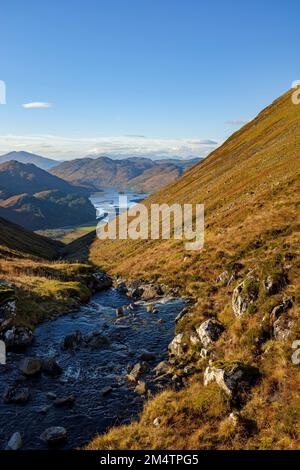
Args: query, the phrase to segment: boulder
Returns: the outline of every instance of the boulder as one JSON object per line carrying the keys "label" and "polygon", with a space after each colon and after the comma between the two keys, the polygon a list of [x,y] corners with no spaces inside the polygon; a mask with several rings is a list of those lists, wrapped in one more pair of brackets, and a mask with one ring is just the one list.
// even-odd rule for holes
{"label": "boulder", "polygon": [[105,289],[112,287],[113,282],[111,277],[110,277],[106,274],[102,272],[97,272],[93,274],[93,290],[97,292],[99,292]]}
{"label": "boulder", "polygon": [[46,442],[49,445],[54,445],[62,443],[66,441],[67,437],[67,432],[65,428],[64,427],[56,426],[57,427],[52,427],[48,428],[42,433],[40,437],[42,441]]}
{"label": "boulder", "polygon": [[81,332],[77,330],[77,331],[74,332],[70,334],[65,337],[61,346],[62,349],[65,350],[77,348],[82,342],[82,336]]}
{"label": "boulder", "polygon": [[47,398],[53,400],[55,400],[57,397],[57,395],[53,392],[47,392]]}
{"label": "boulder", "polygon": [[93,332],[85,338],[86,343],[91,347],[94,349],[99,349],[107,347],[110,345],[110,341],[109,340],[106,336],[101,334],[100,332],[95,331]]}
{"label": "boulder", "polygon": [[14,451],[18,450],[22,448],[22,438],[20,433],[19,432],[15,432],[11,437],[8,442],[6,448],[6,450],[10,450]]}
{"label": "boulder", "polygon": [[222,323],[215,319],[209,319],[205,321],[204,321],[200,326],[196,328],[196,331],[202,344],[203,344],[204,348],[206,348],[212,344],[213,342],[217,341],[225,329]]}
{"label": "boulder", "polygon": [[30,397],[30,393],[29,388],[25,387],[13,386],[8,386],[5,390],[3,398],[4,399],[4,403],[9,404],[24,404],[28,402]]}
{"label": "boulder", "polygon": [[148,370],[148,366],[145,362],[141,362],[136,364],[135,364],[131,371],[127,376],[128,381],[132,382],[136,382],[142,374]]}
{"label": "boulder", "polygon": [[26,358],[22,359],[19,365],[20,370],[24,375],[28,376],[32,376],[37,374],[41,372],[42,366],[42,361],[40,358],[36,357],[24,357]]}
{"label": "boulder", "polygon": [[150,352],[146,350],[145,350],[141,352],[140,358],[141,360],[146,362],[150,362],[154,360],[155,360],[156,357],[155,354]]}
{"label": "boulder", "polygon": [[187,350],[187,345],[188,344],[184,343],[184,337],[183,333],[178,333],[180,334],[177,334],[169,345],[168,348],[171,355],[178,357],[182,356]]}
{"label": "boulder", "polygon": [[46,374],[50,376],[55,377],[61,374],[62,373],[62,369],[59,365],[55,360],[54,358],[44,358],[42,361],[42,371]]}
{"label": "boulder", "polygon": [[232,307],[234,314],[238,317],[244,315],[247,311],[249,306],[254,303],[257,299],[259,292],[259,280],[254,277],[255,276],[250,275],[235,288],[233,292],[232,301]]}
{"label": "boulder", "polygon": [[148,284],[140,286],[142,290],[141,299],[144,300],[150,300],[161,296],[165,293],[160,285]]}
{"label": "boulder", "polygon": [[210,383],[215,381],[225,392],[229,396],[233,398],[240,393],[249,390],[257,381],[259,377],[259,373],[258,368],[237,362],[238,363],[222,363],[207,367],[204,373],[204,385],[206,386]]}
{"label": "boulder", "polygon": [[6,331],[3,337],[5,343],[8,350],[14,350],[18,351],[24,349],[32,344],[34,338],[33,334],[31,330],[25,327],[13,327]]}

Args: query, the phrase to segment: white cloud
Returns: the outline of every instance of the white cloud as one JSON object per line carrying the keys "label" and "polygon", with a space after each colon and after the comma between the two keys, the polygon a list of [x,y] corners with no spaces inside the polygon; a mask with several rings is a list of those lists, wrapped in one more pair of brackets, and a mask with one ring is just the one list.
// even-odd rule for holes
{"label": "white cloud", "polygon": [[0,135],[0,154],[13,150],[22,149],[48,157],[60,160],[65,159],[81,158],[90,155],[106,154],[118,158],[124,158],[130,156],[147,156],[150,158],[159,158],[177,156],[183,158],[201,156],[205,156],[217,147],[219,144],[216,140],[206,139],[171,138],[167,139],[157,138],[148,138],[141,135],[97,137],[85,137],[77,138],[48,135],[30,135],[26,136],[14,135]]}
{"label": "white cloud", "polygon": [[32,102],[28,103],[22,104],[22,107],[26,109],[46,108],[48,108],[52,107],[52,104],[47,102]]}

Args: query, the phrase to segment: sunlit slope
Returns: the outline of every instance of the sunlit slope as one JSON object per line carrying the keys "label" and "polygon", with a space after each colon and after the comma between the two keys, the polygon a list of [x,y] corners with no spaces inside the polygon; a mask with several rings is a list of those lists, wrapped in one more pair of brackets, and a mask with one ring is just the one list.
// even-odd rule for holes
{"label": "sunlit slope", "polygon": [[218,260],[216,253],[223,250],[235,256],[251,241],[268,229],[295,225],[299,209],[300,131],[300,106],[293,105],[290,91],[278,99],[244,127],[233,135],[206,159],[192,168],[178,181],[147,199],[147,204],[156,203],[205,203],[205,248],[200,252],[186,252],[181,241],[97,241],[92,245],[91,260],[113,271],[129,277],[143,276],[160,278],[172,283],[187,287],[195,282],[195,274],[213,268],[214,261]]}

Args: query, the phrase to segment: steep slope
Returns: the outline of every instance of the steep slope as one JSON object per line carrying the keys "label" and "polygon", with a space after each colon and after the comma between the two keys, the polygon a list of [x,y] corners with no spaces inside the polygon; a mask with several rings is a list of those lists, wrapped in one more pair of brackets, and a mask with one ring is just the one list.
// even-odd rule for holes
{"label": "steep slope", "polygon": [[8,212],[3,214],[4,217],[13,222],[18,223],[24,227],[31,230],[38,230],[46,228],[53,228],[84,223],[96,220],[96,210],[87,197],[74,194],[69,194],[56,190],[45,191],[32,195],[24,194],[13,196],[5,200],[0,200],[0,211],[4,209]]}
{"label": "steep slope", "polygon": [[0,258],[5,255],[9,256],[12,252],[19,253],[20,256],[39,257],[47,259],[53,259],[57,258],[59,251],[64,245],[60,243],[33,233],[1,217],[0,218]]}
{"label": "steep slope", "polygon": [[52,169],[51,173],[74,184],[101,189],[101,188],[114,187],[122,190],[127,189],[144,192],[149,190],[152,192],[159,189],[173,181],[183,174],[184,170],[195,163],[195,160],[185,162],[184,164],[175,160],[165,162],[161,161],[157,162],[147,158],[131,158],[116,160],[106,157],[100,157],[96,159],[87,158],[74,160],[69,162],[65,162]]}
{"label": "steep slope", "polygon": [[[126,427],[117,428],[93,441],[88,448],[95,449],[190,449],[194,448],[205,449],[297,449],[300,443],[300,403],[299,394],[300,380],[299,367],[292,363],[293,341],[300,338],[300,254],[299,250],[300,128],[300,107],[293,105],[289,91],[263,111],[252,121],[232,136],[206,159],[191,169],[179,180],[146,200],[147,207],[152,203],[200,203],[205,205],[205,245],[201,251],[186,251],[181,240],[94,241],[91,252],[91,260],[114,273],[127,278],[150,278],[168,284],[193,297],[194,303],[189,312],[177,324],[179,347],[170,363],[171,374],[181,381],[181,391],[169,389],[147,404],[139,422]],[[259,379],[248,389],[245,382],[237,380],[239,395],[229,395],[220,377],[229,377],[236,369],[242,374],[255,370]],[[221,322],[224,332],[205,346],[197,331],[208,318]],[[204,378],[213,381],[205,387]]]}
{"label": "steep slope", "polygon": [[87,194],[87,190],[73,185],[39,168],[32,164],[25,164],[14,161],[10,161],[5,163],[0,164],[0,197],[4,199],[14,195],[26,193],[28,194],[32,194],[43,191],[52,190],[54,189],[69,193]]}
{"label": "steep slope", "polygon": [[24,151],[13,151],[0,156],[0,164],[10,161],[17,161],[24,164],[33,164],[42,169],[47,170],[59,164],[61,162],[47,158]]}

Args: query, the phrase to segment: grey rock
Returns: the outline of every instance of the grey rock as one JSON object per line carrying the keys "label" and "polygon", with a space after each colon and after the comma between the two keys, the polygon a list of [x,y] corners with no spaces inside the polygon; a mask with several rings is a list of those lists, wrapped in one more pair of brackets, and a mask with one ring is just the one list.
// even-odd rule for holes
{"label": "grey rock", "polygon": [[63,427],[57,426],[55,427],[50,427],[45,430],[40,436],[41,440],[45,442],[49,445],[54,445],[62,443],[66,441],[67,437],[67,430]]}
{"label": "grey rock", "polygon": [[127,378],[129,382],[137,382],[137,381],[142,374],[148,370],[148,366],[145,362],[142,362],[135,364],[131,371],[127,376]]}
{"label": "grey rock", "polygon": [[40,358],[36,357],[24,357],[26,358],[22,359],[19,365],[20,370],[24,375],[28,376],[32,376],[37,374],[41,372],[42,366],[42,361]]}
{"label": "grey rock", "polygon": [[204,385],[206,386],[210,383],[215,381],[225,392],[229,397],[234,397],[240,392],[247,390],[257,382],[259,376],[259,372],[257,368],[243,364],[237,363],[229,367],[223,366],[211,366],[207,367],[204,373]]}
{"label": "grey rock", "polygon": [[222,323],[217,320],[213,319],[209,319],[205,321],[200,325],[200,326],[196,328],[196,331],[202,344],[203,344],[204,348],[206,348],[212,344],[213,342],[217,341],[225,329]]}
{"label": "grey rock", "polygon": [[113,389],[111,386],[108,386],[104,387],[104,388],[100,390],[100,394],[103,396],[106,396],[112,393]]}
{"label": "grey rock", "polygon": [[232,299],[232,308],[234,313],[238,318],[246,313],[249,306],[255,302],[258,296],[258,286],[259,284],[257,279],[253,275],[248,275],[246,279],[243,281],[234,289]]}
{"label": "grey rock", "polygon": [[287,283],[287,277],[285,273],[284,272],[280,272],[272,275],[268,275],[264,281],[264,285],[265,291],[267,295],[274,295],[278,293]]}
{"label": "grey rock", "polygon": [[169,345],[168,348],[171,355],[178,357],[182,356],[186,351],[187,349],[187,345],[184,341],[184,337],[183,333],[178,333],[180,334],[177,334]]}
{"label": "grey rock", "polygon": [[46,395],[48,399],[54,400],[58,397],[57,396],[55,393],[51,392],[47,392],[47,395]]}
{"label": "grey rock", "polygon": [[19,432],[15,432],[11,437],[8,442],[6,448],[8,450],[16,451],[17,450],[21,449],[23,444],[21,435]]}
{"label": "grey rock", "polygon": [[23,327],[13,327],[6,331],[3,338],[5,343],[8,350],[20,350],[24,349],[32,344],[34,338],[31,330],[27,328]]}

